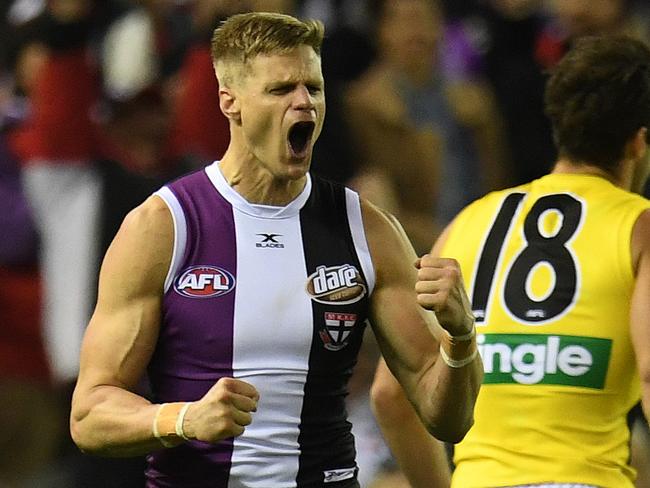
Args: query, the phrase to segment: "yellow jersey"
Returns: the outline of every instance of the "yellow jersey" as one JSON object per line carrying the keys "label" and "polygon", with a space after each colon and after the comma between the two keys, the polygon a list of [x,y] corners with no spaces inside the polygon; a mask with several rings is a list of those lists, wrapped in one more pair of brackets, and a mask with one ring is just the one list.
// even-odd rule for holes
{"label": "yellow jersey", "polygon": [[581,174],[551,174],[527,184],[488,195],[465,208],[455,219],[441,254],[456,258],[460,263],[476,320],[478,345],[486,372],[476,406],[475,424],[455,450],[453,488],[487,488],[536,483],[584,483],[610,488],[633,487],[634,471],[629,464],[629,429],[626,416],[640,399],[640,383],[629,332],[629,310],[634,281],[630,247],[632,229],[640,213],[650,207],[650,201],[619,188],[600,176]]}

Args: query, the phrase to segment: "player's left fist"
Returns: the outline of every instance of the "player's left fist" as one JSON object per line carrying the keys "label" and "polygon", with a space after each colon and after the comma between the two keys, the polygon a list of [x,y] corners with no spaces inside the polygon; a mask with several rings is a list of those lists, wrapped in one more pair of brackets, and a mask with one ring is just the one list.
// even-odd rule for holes
{"label": "player's left fist", "polygon": [[464,336],[472,331],[474,324],[474,320],[469,301],[464,286],[461,270],[458,262],[452,258],[435,257],[429,254],[425,254],[416,261],[415,265],[418,270],[415,288],[419,305],[428,310],[434,311],[441,326],[453,336]]}

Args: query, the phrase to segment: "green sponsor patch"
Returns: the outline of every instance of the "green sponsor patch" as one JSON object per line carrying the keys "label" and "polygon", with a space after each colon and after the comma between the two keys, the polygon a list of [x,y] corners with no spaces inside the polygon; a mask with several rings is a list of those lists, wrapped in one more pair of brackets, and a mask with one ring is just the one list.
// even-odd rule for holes
{"label": "green sponsor patch", "polygon": [[598,389],[602,389],[604,385],[610,358],[612,341],[608,339],[562,335],[522,334],[478,334],[478,347],[483,361],[485,373],[483,384],[539,384],[566,385]]}

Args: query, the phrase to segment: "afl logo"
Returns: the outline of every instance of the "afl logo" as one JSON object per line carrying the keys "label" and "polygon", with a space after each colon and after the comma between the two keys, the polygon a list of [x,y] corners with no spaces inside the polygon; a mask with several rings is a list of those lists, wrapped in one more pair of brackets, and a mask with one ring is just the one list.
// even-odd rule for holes
{"label": "afl logo", "polygon": [[176,280],[174,286],[175,291],[183,296],[191,298],[207,298],[219,296],[229,293],[235,287],[235,280],[232,274],[224,269],[214,266],[208,265],[192,266],[185,270]]}
{"label": "afl logo", "polygon": [[364,281],[357,269],[353,265],[346,264],[337,266],[327,267],[322,265],[317,267],[316,271],[308,277],[307,290],[312,299],[320,303],[326,304],[341,305],[353,303],[362,299],[366,294],[366,286]]}

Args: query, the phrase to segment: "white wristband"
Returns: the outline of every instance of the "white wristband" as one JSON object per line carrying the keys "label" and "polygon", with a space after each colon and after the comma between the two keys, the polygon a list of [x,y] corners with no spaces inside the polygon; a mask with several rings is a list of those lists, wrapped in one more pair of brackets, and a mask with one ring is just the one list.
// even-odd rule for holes
{"label": "white wristband", "polygon": [[190,439],[185,434],[183,428],[183,423],[185,415],[188,409],[193,402],[187,402],[180,411],[176,420],[175,427],[176,434],[184,440],[189,441]]}
{"label": "white wristband", "polygon": [[467,357],[463,359],[457,360],[451,359],[444,350],[441,344],[440,349],[440,353],[442,358],[446,365],[452,368],[458,369],[463,367],[473,362],[478,354],[478,349],[474,349],[474,351]]}
{"label": "white wristband", "polygon": [[472,329],[469,333],[462,335],[456,336],[449,334],[449,335],[453,342],[459,342],[468,341],[474,338],[476,334],[476,328],[472,325]]}

